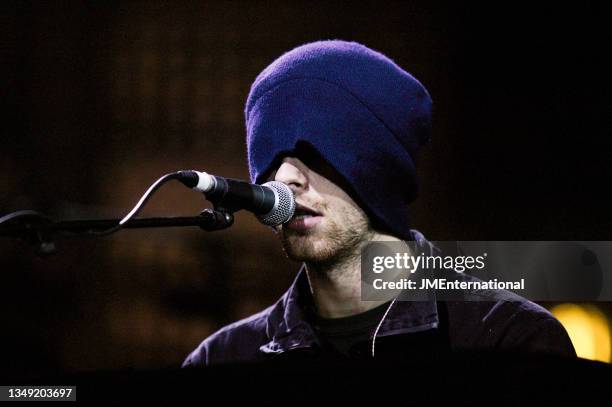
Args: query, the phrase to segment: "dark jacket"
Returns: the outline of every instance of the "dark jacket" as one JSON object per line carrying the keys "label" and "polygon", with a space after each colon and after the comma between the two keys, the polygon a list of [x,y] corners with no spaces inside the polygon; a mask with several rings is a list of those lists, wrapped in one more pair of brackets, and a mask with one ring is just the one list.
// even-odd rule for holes
{"label": "dark jacket", "polygon": [[[455,351],[505,350],[523,352],[539,352],[575,356],[574,348],[564,328],[546,309],[517,295],[505,291],[502,296],[492,291],[486,301],[394,301],[385,316],[375,337],[351,348],[351,358],[401,361],[437,357]],[[325,347],[306,317],[306,309],[313,304],[305,272],[302,268],[292,285],[277,303],[250,317],[224,327],[203,341],[184,361],[183,367],[287,359],[327,360],[338,356]],[[422,245],[429,244],[420,233],[414,231],[415,240]]]}

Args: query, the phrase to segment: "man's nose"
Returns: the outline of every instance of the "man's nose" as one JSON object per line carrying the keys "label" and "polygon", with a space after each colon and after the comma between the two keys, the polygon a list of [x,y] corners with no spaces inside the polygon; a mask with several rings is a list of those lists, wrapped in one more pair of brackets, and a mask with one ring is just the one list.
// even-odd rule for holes
{"label": "man's nose", "polygon": [[303,172],[299,168],[291,159],[285,158],[276,172],[274,180],[285,183],[287,185],[292,189],[294,193],[298,190],[305,189],[307,186],[307,179]]}

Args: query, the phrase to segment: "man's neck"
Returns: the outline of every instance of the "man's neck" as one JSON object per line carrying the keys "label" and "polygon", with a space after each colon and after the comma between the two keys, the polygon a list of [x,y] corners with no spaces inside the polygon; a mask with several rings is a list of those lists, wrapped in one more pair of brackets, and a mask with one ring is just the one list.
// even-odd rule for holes
{"label": "man's neck", "polygon": [[309,283],[317,312],[323,318],[339,318],[359,314],[374,308],[386,302],[391,298],[378,301],[361,301],[361,249],[370,241],[401,241],[393,236],[374,232],[370,239],[357,246],[350,252],[331,262],[321,263],[305,263]]}

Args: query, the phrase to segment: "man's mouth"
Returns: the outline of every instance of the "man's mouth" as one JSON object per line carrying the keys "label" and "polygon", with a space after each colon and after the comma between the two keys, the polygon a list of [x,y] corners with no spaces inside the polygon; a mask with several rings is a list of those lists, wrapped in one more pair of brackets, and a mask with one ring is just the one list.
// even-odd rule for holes
{"label": "man's mouth", "polygon": [[314,210],[306,206],[296,203],[296,207],[293,218],[304,218],[314,216],[321,216],[321,214]]}
{"label": "man's mouth", "polygon": [[313,228],[317,224],[319,223],[323,216],[323,215],[307,206],[297,203],[294,215],[289,222],[287,222],[284,226],[288,228],[297,231],[306,231]]}

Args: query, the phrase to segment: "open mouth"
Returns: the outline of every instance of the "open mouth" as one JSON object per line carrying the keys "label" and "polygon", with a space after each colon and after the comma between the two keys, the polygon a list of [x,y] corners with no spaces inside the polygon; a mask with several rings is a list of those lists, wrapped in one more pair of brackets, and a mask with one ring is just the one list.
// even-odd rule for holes
{"label": "open mouth", "polygon": [[297,205],[296,203],[296,208],[292,219],[299,219],[297,220],[305,219],[316,216],[321,216],[321,214],[309,208],[298,203]]}
{"label": "open mouth", "polygon": [[303,233],[304,233],[316,227],[317,224],[319,224],[323,217],[320,213],[310,208],[305,206],[298,203],[294,214],[290,221],[285,224],[286,228]]}

